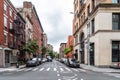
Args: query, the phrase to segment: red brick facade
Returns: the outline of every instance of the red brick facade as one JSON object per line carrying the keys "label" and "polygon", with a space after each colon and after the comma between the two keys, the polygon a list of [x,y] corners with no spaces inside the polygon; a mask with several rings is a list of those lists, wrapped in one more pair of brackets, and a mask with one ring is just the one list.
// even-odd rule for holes
{"label": "red brick facade", "polygon": [[[1,6],[0,11],[0,67],[8,67],[17,62],[17,57],[18,53],[21,54],[21,53],[20,49],[25,42],[24,43],[25,37],[25,31],[24,33],[25,26],[25,22],[19,13],[18,14],[15,8],[10,1],[11,0],[0,0],[0,8]],[[15,22],[17,21],[18,23]]]}
{"label": "red brick facade", "polygon": [[42,37],[43,33],[43,29],[41,23],[39,19],[35,8],[32,4],[31,2],[24,2],[23,4],[23,8],[30,9],[31,9],[31,12],[29,13],[32,17],[31,16],[31,20],[33,24],[33,39],[37,40],[38,41],[39,49],[37,53],[38,54],[42,53],[41,52],[41,49],[39,48],[41,48],[43,44],[42,39],[43,41],[43,35]]}
{"label": "red brick facade", "polygon": [[[66,46],[66,48],[70,48],[72,46],[74,48],[74,38],[71,34],[69,37],[68,35],[68,40]],[[73,58],[74,56],[74,50],[73,48],[72,51],[68,53],[67,57],[69,58]]]}

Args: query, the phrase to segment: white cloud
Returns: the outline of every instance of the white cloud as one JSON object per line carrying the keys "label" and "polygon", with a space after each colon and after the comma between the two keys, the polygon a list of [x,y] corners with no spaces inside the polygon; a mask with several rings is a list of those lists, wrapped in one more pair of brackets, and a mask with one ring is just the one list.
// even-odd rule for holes
{"label": "white cloud", "polygon": [[54,50],[57,51],[59,51],[59,46],[61,42],[66,42],[67,40],[68,35],[71,35],[72,33],[72,21],[73,15],[68,12],[74,11],[73,10],[73,0],[11,0],[11,1],[13,4],[14,5],[17,7],[21,7],[23,5],[23,1],[30,1],[34,4],[38,14],[40,20],[45,33],[47,33],[48,37],[48,43],[52,44],[54,46]]}

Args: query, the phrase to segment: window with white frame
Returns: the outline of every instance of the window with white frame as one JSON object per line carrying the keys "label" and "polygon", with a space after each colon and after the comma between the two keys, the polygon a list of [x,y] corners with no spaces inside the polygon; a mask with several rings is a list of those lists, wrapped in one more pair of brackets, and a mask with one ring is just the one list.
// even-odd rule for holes
{"label": "window with white frame", "polygon": [[4,5],[4,13],[7,14],[7,6],[5,2]]}
{"label": "window with white frame", "polygon": [[7,27],[7,18],[8,17],[4,16],[4,27]]}
{"label": "window with white frame", "polygon": [[10,22],[10,29],[14,28],[12,26],[12,22]]}
{"label": "window with white frame", "polygon": [[4,43],[7,44],[7,33],[4,33]]}
{"label": "window with white frame", "polygon": [[16,15],[14,13],[14,20],[16,20]]}
{"label": "window with white frame", "polygon": [[12,18],[12,9],[11,10],[10,8],[9,13]]}

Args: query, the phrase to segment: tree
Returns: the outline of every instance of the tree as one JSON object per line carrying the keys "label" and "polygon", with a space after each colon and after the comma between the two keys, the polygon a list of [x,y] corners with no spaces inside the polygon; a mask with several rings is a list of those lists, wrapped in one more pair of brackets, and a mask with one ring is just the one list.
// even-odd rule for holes
{"label": "tree", "polygon": [[49,55],[52,59],[56,56],[53,54],[53,51],[49,51]]}
{"label": "tree", "polygon": [[73,50],[73,46],[71,44],[69,48],[65,48],[64,51],[65,56],[66,55]]}
{"label": "tree", "polygon": [[22,49],[30,54],[30,53],[34,54],[38,51],[39,47],[37,43],[37,40],[30,40],[32,41],[28,41],[25,45],[23,45]]}
{"label": "tree", "polygon": [[42,46],[42,55],[41,53],[42,59],[43,57],[46,53],[48,50],[45,46]]}

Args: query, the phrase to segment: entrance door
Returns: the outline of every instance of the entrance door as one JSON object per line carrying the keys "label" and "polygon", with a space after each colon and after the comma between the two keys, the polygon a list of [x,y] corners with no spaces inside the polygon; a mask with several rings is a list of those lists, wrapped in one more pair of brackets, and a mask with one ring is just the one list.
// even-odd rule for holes
{"label": "entrance door", "polygon": [[120,41],[112,41],[112,62],[120,62]]}
{"label": "entrance door", "polygon": [[84,33],[82,32],[80,39],[81,47],[80,45],[81,49],[81,63],[83,63],[84,65],[85,59],[84,61],[85,57],[84,59],[85,55],[84,48]]}
{"label": "entrance door", "polygon": [[84,63],[84,43],[82,43],[81,46],[81,51],[82,49],[81,54],[81,63]]}
{"label": "entrance door", "polygon": [[5,67],[9,67],[10,65],[10,52],[9,51],[5,51]]}
{"label": "entrance door", "polygon": [[94,65],[94,43],[91,43],[90,46],[91,47],[90,50],[90,65]]}

